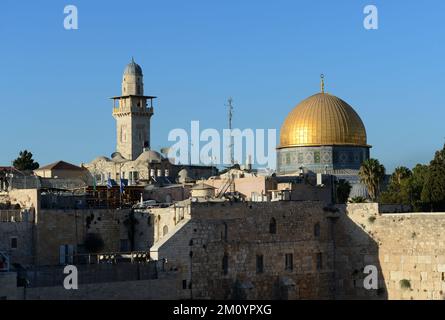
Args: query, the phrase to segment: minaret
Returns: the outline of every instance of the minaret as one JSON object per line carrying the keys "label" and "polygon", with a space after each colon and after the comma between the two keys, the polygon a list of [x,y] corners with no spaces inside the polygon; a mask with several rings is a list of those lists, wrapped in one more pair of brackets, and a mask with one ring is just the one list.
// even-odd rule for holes
{"label": "minaret", "polygon": [[144,96],[143,79],[143,75],[141,67],[132,60],[126,67],[123,75],[122,86],[122,92],[121,96],[113,97],[113,116],[116,120],[117,140],[116,147],[116,151],[120,153],[123,157],[129,160],[135,160],[144,150],[150,148],[150,120],[153,113],[153,100],[157,97],[151,96]]}

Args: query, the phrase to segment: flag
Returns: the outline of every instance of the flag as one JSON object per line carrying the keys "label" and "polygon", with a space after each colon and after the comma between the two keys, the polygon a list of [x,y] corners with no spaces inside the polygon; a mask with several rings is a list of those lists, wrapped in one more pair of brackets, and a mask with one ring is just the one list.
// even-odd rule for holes
{"label": "flag", "polygon": [[126,185],[127,187],[128,181],[127,179],[120,179],[120,193],[124,193],[123,192]]}
{"label": "flag", "polygon": [[107,181],[107,188],[110,189],[112,188],[112,182],[110,176]]}

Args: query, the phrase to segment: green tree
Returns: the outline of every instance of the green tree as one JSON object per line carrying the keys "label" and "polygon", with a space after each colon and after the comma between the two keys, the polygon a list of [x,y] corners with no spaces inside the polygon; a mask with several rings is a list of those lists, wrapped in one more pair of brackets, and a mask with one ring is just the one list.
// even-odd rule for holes
{"label": "green tree", "polygon": [[423,203],[429,204],[431,211],[440,211],[445,210],[445,144],[443,149],[436,152],[434,159],[431,161],[422,191],[421,195],[421,199]]}
{"label": "green tree", "polygon": [[411,177],[412,173],[410,169],[406,167],[400,166],[402,167],[397,167],[391,177],[391,183],[400,188],[401,185],[403,180],[404,180]]}
{"label": "green tree", "polygon": [[352,188],[351,184],[346,180],[342,179],[341,179],[337,182],[336,187],[337,204],[338,203],[342,203],[342,204],[347,202]]}
{"label": "green tree", "polygon": [[410,193],[410,180],[412,176],[411,170],[406,167],[397,167],[394,172],[391,176],[389,185],[385,191],[380,194],[379,200],[381,203],[402,204],[411,204],[412,199]]}
{"label": "green tree", "polygon": [[31,171],[39,168],[39,163],[35,162],[32,158],[33,157],[32,153],[25,150],[23,151],[20,151],[19,156],[19,157],[14,160],[13,163],[14,168],[21,171]]}
{"label": "green tree", "polygon": [[367,188],[370,197],[372,201],[375,201],[379,193],[381,184],[385,175],[385,167],[376,159],[369,159],[364,161],[359,171],[359,176],[361,181]]}
{"label": "green tree", "polygon": [[422,202],[421,197],[422,193],[426,180],[429,170],[429,166],[425,165],[418,164],[413,168],[411,177],[409,179],[408,190],[410,198],[410,203],[413,207],[414,211],[421,211],[425,210],[426,203]]}

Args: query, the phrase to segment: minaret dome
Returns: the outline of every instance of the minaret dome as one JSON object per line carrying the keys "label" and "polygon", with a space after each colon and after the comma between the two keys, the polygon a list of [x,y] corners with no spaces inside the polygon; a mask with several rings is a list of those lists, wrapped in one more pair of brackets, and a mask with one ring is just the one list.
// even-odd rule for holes
{"label": "minaret dome", "polygon": [[123,74],[122,87],[122,96],[133,95],[144,95],[143,88],[143,75],[141,66],[136,63],[132,57],[131,62],[126,66]]}

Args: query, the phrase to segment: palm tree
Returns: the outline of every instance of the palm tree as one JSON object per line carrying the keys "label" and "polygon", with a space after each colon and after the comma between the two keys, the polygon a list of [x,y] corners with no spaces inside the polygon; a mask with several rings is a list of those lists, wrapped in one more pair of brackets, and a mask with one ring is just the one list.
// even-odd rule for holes
{"label": "palm tree", "polygon": [[359,171],[359,176],[362,183],[367,187],[371,200],[374,201],[376,200],[380,187],[380,185],[385,175],[385,167],[376,159],[368,159],[362,163],[362,165]]}
{"label": "palm tree", "polygon": [[401,182],[403,179],[411,177],[412,173],[410,169],[406,167],[400,166],[402,167],[397,167],[392,175],[391,180],[399,186],[401,185]]}

